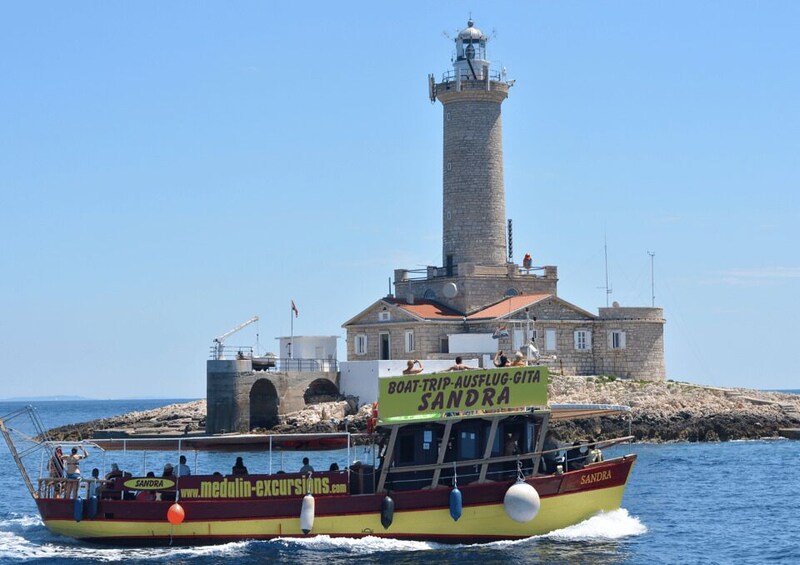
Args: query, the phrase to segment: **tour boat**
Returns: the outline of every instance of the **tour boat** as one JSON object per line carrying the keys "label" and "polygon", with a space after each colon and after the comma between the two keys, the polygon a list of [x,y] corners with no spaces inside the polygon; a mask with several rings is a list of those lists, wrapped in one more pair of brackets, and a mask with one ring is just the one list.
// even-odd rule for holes
{"label": "tour boat", "polygon": [[[598,513],[618,509],[636,457],[634,453],[587,464],[583,455],[564,460],[564,447],[550,448],[544,443],[552,421],[626,414],[628,407],[601,405],[547,405],[548,373],[546,367],[509,367],[379,378],[379,396],[366,434],[231,435],[158,439],[103,439],[86,443],[94,449],[160,451],[214,450],[247,454],[259,450],[271,453],[286,450],[348,449],[367,440],[372,445],[370,461],[355,462],[341,470],[307,473],[266,472],[246,475],[195,474],[179,478],[124,476],[103,484],[85,479],[71,482],[58,476],[31,480],[23,459],[36,450],[17,450],[10,425],[19,412],[0,419],[0,427],[47,528],[54,533],[89,542],[117,545],[189,545],[320,535],[354,538],[369,536],[451,543],[473,543],[526,538],[578,523]],[[46,462],[57,444],[42,440],[36,444]],[[594,442],[599,449],[631,440],[631,436]],[[78,495],[63,497],[75,489]],[[26,411],[38,422],[33,410]]]}

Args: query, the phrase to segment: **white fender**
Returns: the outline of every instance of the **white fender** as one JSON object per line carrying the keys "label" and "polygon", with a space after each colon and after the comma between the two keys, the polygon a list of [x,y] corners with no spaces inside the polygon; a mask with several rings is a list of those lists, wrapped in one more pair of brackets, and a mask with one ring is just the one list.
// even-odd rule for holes
{"label": "white fender", "polygon": [[312,530],[315,516],[315,501],[313,496],[310,494],[305,495],[302,501],[300,516],[300,527],[304,534],[308,534]]}
{"label": "white fender", "polygon": [[539,511],[540,507],[540,497],[534,487],[524,482],[520,481],[509,487],[504,498],[504,508],[507,515],[513,520],[520,523],[526,523],[535,518]]}

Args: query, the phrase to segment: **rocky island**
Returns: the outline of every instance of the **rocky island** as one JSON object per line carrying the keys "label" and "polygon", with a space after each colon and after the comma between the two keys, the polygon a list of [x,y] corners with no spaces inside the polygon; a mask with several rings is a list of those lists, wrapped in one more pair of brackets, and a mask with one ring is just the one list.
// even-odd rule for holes
{"label": "rocky island", "polygon": [[[777,437],[779,429],[800,427],[800,395],[735,388],[717,388],[672,381],[653,382],[615,379],[611,377],[586,377],[550,376],[550,402],[554,404],[578,403],[622,404],[632,407],[631,417],[604,421],[602,427],[606,434],[627,435],[628,428],[638,441],[646,442],[697,441],[720,441]],[[107,437],[135,437],[167,435],[196,435],[204,433],[206,408],[206,400],[198,400],[187,403],[174,404],[155,409],[59,427],[48,432],[56,442]],[[357,400],[351,398],[310,405],[303,410],[281,416],[279,423],[270,430],[260,429],[254,431],[266,433],[301,433],[343,431],[364,432],[369,414],[369,405],[356,410]],[[600,435],[601,425],[597,420],[557,423],[553,426],[564,440]]]}

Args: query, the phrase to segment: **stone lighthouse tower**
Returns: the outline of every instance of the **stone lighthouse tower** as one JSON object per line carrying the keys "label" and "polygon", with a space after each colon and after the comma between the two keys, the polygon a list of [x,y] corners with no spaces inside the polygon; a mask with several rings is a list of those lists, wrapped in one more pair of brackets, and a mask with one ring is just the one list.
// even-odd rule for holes
{"label": "stone lighthouse tower", "polygon": [[469,20],[466,28],[459,33],[455,40],[455,54],[452,70],[445,73],[442,82],[435,82],[433,75],[429,75],[431,101],[438,100],[443,104],[443,262],[449,277],[458,272],[463,274],[474,266],[503,266],[506,262],[505,209],[501,113],[501,104],[507,97],[510,84],[497,71],[491,71],[486,52],[487,37]]}

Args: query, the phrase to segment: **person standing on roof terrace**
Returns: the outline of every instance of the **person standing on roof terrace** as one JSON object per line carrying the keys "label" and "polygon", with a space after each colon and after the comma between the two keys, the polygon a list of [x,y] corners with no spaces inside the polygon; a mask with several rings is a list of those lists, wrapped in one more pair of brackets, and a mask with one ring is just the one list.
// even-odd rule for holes
{"label": "person standing on roof terrace", "polygon": [[498,351],[493,360],[494,367],[504,367],[508,365],[509,361],[502,350]]}
{"label": "person standing on roof terrace", "polygon": [[455,364],[446,370],[451,371],[456,371],[475,370],[475,368],[463,364],[463,360],[461,356],[455,357]]}

